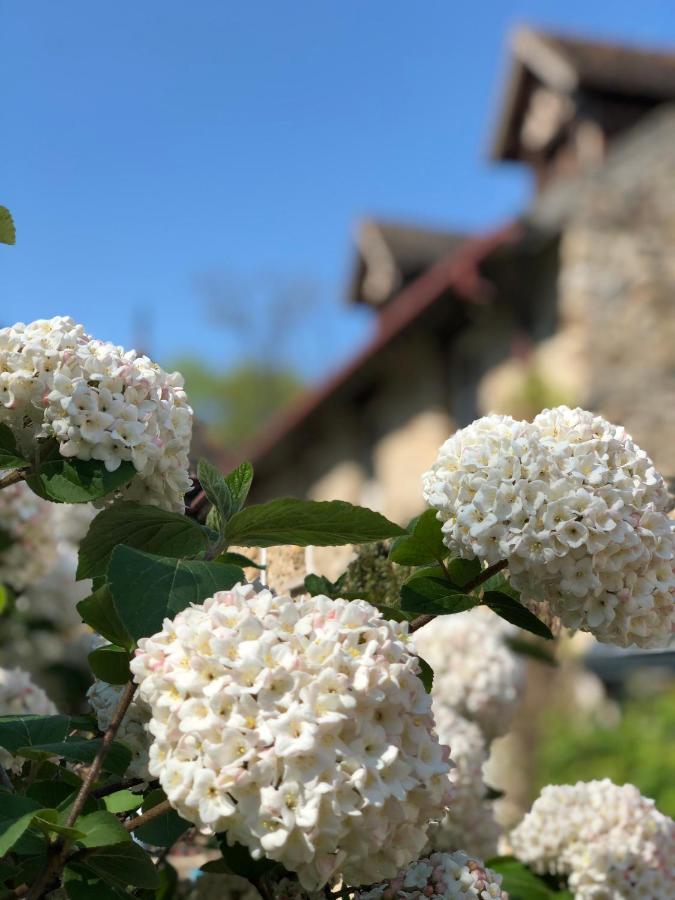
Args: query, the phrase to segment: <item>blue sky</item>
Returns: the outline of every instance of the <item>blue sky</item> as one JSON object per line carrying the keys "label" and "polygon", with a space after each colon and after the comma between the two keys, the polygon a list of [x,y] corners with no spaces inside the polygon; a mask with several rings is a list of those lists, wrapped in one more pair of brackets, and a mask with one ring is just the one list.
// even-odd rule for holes
{"label": "blue sky", "polygon": [[468,4],[450,0],[310,0],[257,2],[150,0],[109,3],[0,0],[2,131],[0,201],[13,211],[19,232],[16,248],[0,248],[0,319],[5,323],[68,312],[98,336],[132,346],[143,310],[150,349],[162,361],[188,352],[225,367],[241,354],[241,337],[210,322],[200,284],[210,272],[245,286],[264,278],[309,279],[320,297],[323,321],[279,338],[277,352],[313,378],[352,353],[368,326],[342,302],[350,262],[350,234],[355,220],[367,213],[476,230],[497,225],[524,207],[529,193],[527,178],[517,167],[489,164],[486,150],[505,66],[505,39],[510,26],[527,22],[597,35],[675,45],[675,4],[670,0],[484,0]]}

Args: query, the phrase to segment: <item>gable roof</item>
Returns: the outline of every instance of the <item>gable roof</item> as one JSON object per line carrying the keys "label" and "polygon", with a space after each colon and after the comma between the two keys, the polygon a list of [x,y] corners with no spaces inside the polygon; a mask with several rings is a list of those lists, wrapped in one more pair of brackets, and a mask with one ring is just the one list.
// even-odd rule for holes
{"label": "gable roof", "polygon": [[518,135],[531,93],[538,84],[569,97],[582,90],[658,103],[675,98],[675,52],[590,40],[522,27],[513,34],[510,42],[511,60],[504,97],[491,150],[492,158],[499,160],[518,159]]}

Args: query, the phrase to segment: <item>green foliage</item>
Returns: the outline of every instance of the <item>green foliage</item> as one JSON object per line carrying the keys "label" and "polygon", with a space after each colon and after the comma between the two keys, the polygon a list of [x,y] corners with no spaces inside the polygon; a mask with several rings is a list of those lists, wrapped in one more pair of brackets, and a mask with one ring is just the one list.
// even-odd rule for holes
{"label": "green foliage", "polygon": [[486,862],[486,866],[501,875],[503,879],[502,887],[508,894],[510,900],[572,900],[572,894],[552,883],[552,879],[542,877],[535,874],[522,863],[510,855],[494,858]]}
{"label": "green foliage", "polygon": [[102,879],[106,884],[123,889],[130,885],[134,887],[153,889],[159,885],[159,879],[151,856],[137,844],[129,841],[123,841],[112,845],[94,849],[83,858],[81,867]]}
{"label": "green foliage", "polygon": [[419,676],[423,682],[426,692],[430,694],[433,686],[434,673],[432,668],[422,657],[418,657],[418,661],[420,668],[420,672]]}
{"label": "green foliage", "polygon": [[6,424],[0,422],[0,471],[7,469],[24,468],[28,466],[28,462],[19,455],[13,433]]}
{"label": "green foliage", "polygon": [[0,859],[15,846],[30,826],[36,814],[46,812],[37,801],[2,790],[0,790]]}
{"label": "green foliage", "polygon": [[355,543],[364,543],[397,536],[404,533],[402,528],[374,511],[342,501],[306,501],[293,498],[282,498],[268,503],[249,507],[235,514],[227,524],[226,535],[229,543],[242,546],[265,547],[279,545],[314,546],[333,546]]}
{"label": "green foliage", "polygon": [[554,636],[547,625],[540,620],[521,603],[509,594],[497,591],[486,591],[483,596],[483,603],[507,621],[540,637],[552,640]]}
{"label": "green foliage", "polygon": [[395,564],[389,557],[389,544],[381,541],[364,545],[357,548],[357,557],[348,567],[341,583],[342,589],[353,595],[366,598],[380,609],[395,609],[400,607],[400,598],[399,593],[402,585],[411,572],[411,568]]}
{"label": "green foliage", "polygon": [[543,719],[535,760],[535,787],[537,791],[547,783],[574,783],[578,780],[609,778],[617,784],[634,783],[644,796],[654,799],[658,810],[675,818],[675,684],[666,690],[651,696],[628,699],[623,706],[621,720],[613,727],[598,725],[562,712],[558,706],[552,706]]}
{"label": "green foliage", "polygon": [[130,672],[129,668],[130,656],[129,652],[124,648],[112,644],[97,648],[89,654],[88,658],[92,671],[96,677],[111,684],[125,684],[130,678]]}
{"label": "green foliage", "polygon": [[514,635],[509,635],[504,638],[504,642],[514,653],[531,658],[545,664],[555,667],[558,665],[555,655],[539,642],[537,642]]}
{"label": "green foliage", "polygon": [[11,245],[15,244],[16,238],[16,233],[14,223],[10,211],[5,207],[0,205],[0,242]]}
{"label": "green foliage", "polygon": [[134,649],[134,641],[122,622],[113,600],[109,586],[106,584],[77,604],[77,609],[81,616],[83,621],[99,634],[116,645],[121,646],[128,650]]}
{"label": "green foliage", "polygon": [[[145,844],[160,847],[170,847],[193,825],[178,815],[173,809],[164,814],[139,827],[134,831],[134,835]],[[143,812],[147,811],[165,800],[166,796],[160,788],[149,793],[143,802]]]}
{"label": "green foliage", "polygon": [[130,841],[131,837],[116,816],[106,810],[101,810],[79,817],[75,823],[78,829],[83,833],[83,837],[77,840],[85,848],[103,847],[112,844],[117,844]]}
{"label": "green foliage", "polygon": [[223,533],[226,524],[233,510],[233,497],[225,477],[212,465],[207,461],[203,459],[199,461],[197,473],[200,484],[215,513],[214,524],[217,524],[218,533]]}
{"label": "green foliage", "polygon": [[156,553],[166,557],[187,557],[205,550],[208,543],[208,532],[192,519],[180,514],[167,511],[154,506],[142,505],[135,502],[124,501],[115,503],[96,516],[80,546],[77,579],[90,578],[105,574],[114,548],[120,544],[153,554]]}
{"label": "green foliage", "polygon": [[[99,751],[102,741],[101,737],[90,739],[74,737],[68,737],[65,741],[57,742],[36,743],[26,747],[17,748],[20,756],[40,761],[53,757],[62,758],[74,762],[91,764]],[[103,763],[103,770],[120,776],[125,773],[131,760],[131,751],[123,742],[113,741],[108,750]]]}
{"label": "green foliage", "polygon": [[443,535],[440,522],[437,518],[435,510],[429,509],[410,523],[407,529],[409,533],[398,538],[393,542],[389,556],[391,560],[399,564],[410,566],[426,565],[444,560],[450,552],[443,542]]}
{"label": "green foliage", "polygon": [[44,499],[61,503],[86,503],[102,498],[131,481],[137,472],[131,462],[122,462],[114,472],[109,472],[101,461],[57,458],[47,461],[26,478],[26,482],[33,491]]}
{"label": "green foliage", "polygon": [[226,835],[219,834],[222,858],[209,863],[202,867],[203,871],[211,873],[226,873],[240,876],[248,879],[252,878],[257,879],[276,868],[278,864],[266,858],[254,860],[247,848],[236,842],[229,844]]}
{"label": "green foliage", "polygon": [[344,585],[346,580],[346,572],[333,583],[328,578],[314,574],[307,575],[304,580],[305,587],[309,594],[313,596],[323,595],[334,599],[339,598],[350,600],[355,599],[370,599],[362,592],[351,592],[344,589]]}
{"label": "green foliage", "polygon": [[401,587],[401,606],[404,611],[422,614],[432,614],[439,615],[462,612],[479,604],[480,598],[463,592],[445,579],[421,576],[412,578]]}
{"label": "green foliage", "polygon": [[253,467],[250,462],[245,461],[226,476],[226,480],[230,493],[232,504],[232,513],[236,513],[242,509],[247,498],[252,483],[254,472]]}
{"label": "green foliage", "polygon": [[64,741],[73,728],[73,723],[71,717],[66,715],[52,715],[48,716],[28,715],[9,715],[0,717],[0,746],[15,755],[20,747],[28,747],[39,744]]}
{"label": "green foliage", "polygon": [[145,553],[119,544],[113,552],[108,571],[110,591],[121,622],[133,639],[149,636],[160,630],[165,617],[172,617],[192,603],[200,603],[220,590],[227,590],[245,578],[239,567],[210,562],[170,559]]}
{"label": "green foliage", "polygon": [[104,797],[103,800],[105,807],[109,812],[117,814],[138,809],[141,804],[141,795],[126,789],[122,789]]}

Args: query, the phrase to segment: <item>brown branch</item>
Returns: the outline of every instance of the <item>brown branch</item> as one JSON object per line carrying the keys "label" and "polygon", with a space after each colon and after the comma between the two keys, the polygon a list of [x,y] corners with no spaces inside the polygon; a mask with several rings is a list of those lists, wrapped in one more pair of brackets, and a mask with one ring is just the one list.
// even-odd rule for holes
{"label": "brown branch", "polygon": [[[469,593],[491,578],[491,577],[508,566],[507,560],[501,560],[485,569],[474,579],[462,586],[462,593]],[[413,633],[426,625],[438,616],[435,614],[422,614],[410,622],[409,633]]]}
{"label": "brown branch", "polygon": [[4,767],[5,766],[0,765],[0,782],[4,788],[10,792],[14,792],[14,788],[12,783]]}
{"label": "brown branch", "polygon": [[0,478],[0,489],[1,489],[24,480],[27,473],[27,469],[12,469]]}
{"label": "brown branch", "polygon": [[165,799],[142,814],[134,818],[123,824],[126,830],[131,832],[171,810],[171,805],[169,801]]}
{"label": "brown branch", "polygon": [[[67,827],[72,827],[82,811],[94,783],[101,773],[103,763],[123,719],[133,699],[137,687],[131,680],[125,687],[110,725],[104,734],[101,745],[85,777],[65,823]],[[54,843],[50,857],[26,896],[26,900],[37,900],[48,892],[66,864],[69,850],[69,842],[61,840]]]}
{"label": "brown branch", "polygon": [[126,790],[145,783],[144,779],[135,778],[122,781],[114,784],[106,785],[91,791],[91,796],[100,799],[122,790]]}

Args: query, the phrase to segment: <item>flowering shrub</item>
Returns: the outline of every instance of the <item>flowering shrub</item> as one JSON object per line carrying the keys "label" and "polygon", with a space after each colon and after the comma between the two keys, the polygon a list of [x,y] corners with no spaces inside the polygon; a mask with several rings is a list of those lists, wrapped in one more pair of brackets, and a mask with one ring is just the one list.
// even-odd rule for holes
{"label": "flowering shrub", "polygon": [[675,883],[675,822],[657,811],[652,800],[643,797],[633,785],[618,786],[606,779],[601,781],[580,782],[575,785],[549,786],[545,788],[522,823],[511,833],[510,840],[514,853],[538,872],[566,876],[577,900],[587,900],[601,896],[638,900],[670,897]]}
{"label": "flowering shrub", "polygon": [[649,459],[624,430],[591,413],[562,407],[539,414],[532,423],[518,422],[506,416],[488,416],[457,432],[442,447],[437,461],[424,478],[424,496],[443,520],[444,541],[454,553],[492,563],[502,559],[508,561],[510,583],[529,601],[547,600],[564,625],[593,633],[599,640],[620,645],[663,646],[670,638],[674,622],[673,595],[675,590],[673,524],[665,515],[670,505],[664,482]]}
{"label": "flowering shrub", "polygon": [[[176,843],[209,844],[208,875],[244,876],[266,900],[323,896],[364,898],[529,896],[552,897],[569,887],[580,897],[672,897],[672,824],[632,789],[608,784],[553,790],[511,836],[517,859],[480,860],[493,851],[497,836],[481,771],[490,739],[507,728],[521,686],[521,665],[512,654],[517,626],[552,641],[552,631],[521,601],[548,601],[564,624],[592,631],[604,640],[648,646],[666,641],[672,620],[672,537],[663,482],[646,457],[619,428],[580,410],[548,410],[529,424],[490,416],[449,439],[423,485],[430,509],[403,528],[372,511],[345,503],[283,499],[247,506],[253,470],[246,462],[225,476],[203,460],[197,468],[201,494],[185,513],[191,416],[179,374],[169,375],[147,358],[94,339],[68,317],[0,329],[0,503],[6,508],[0,577],[24,593],[13,606],[1,584],[5,616],[49,596],[60,577],[50,548],[79,542],[75,578],[92,589],[77,605],[78,615],[95,636],[88,660],[95,680],[87,695],[94,713],[60,714],[23,673],[4,670],[0,690],[0,893],[4,898],[179,897],[167,854]],[[360,565],[334,583],[315,575],[307,579],[307,595],[289,597],[244,577],[246,547],[363,545],[393,539],[382,578],[359,585]],[[43,500],[101,508],[82,537]]]}

